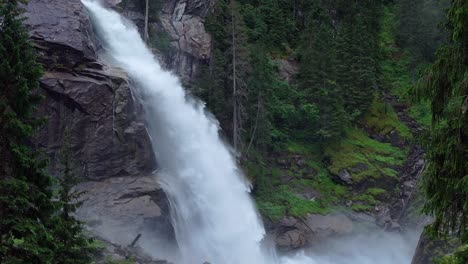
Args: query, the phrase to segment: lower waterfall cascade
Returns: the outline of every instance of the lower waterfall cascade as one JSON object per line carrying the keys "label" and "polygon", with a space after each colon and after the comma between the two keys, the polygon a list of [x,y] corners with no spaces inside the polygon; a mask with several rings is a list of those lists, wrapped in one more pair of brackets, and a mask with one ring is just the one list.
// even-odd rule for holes
{"label": "lower waterfall cascade", "polygon": [[[180,254],[176,263],[185,264],[201,264],[205,262],[213,264],[362,264],[381,263],[385,264],[410,262],[412,250],[402,250],[401,238],[389,239],[394,251],[379,255],[386,247],[378,236],[375,243],[382,243],[378,251],[368,247],[376,245],[352,241],[353,247],[338,257],[309,256],[304,253],[287,257],[277,257],[275,251],[262,242],[265,236],[265,230],[259,214],[250,195],[250,185],[237,165],[231,149],[219,136],[219,124],[206,110],[203,102],[191,97],[184,90],[178,78],[162,68],[142,39],[135,26],[116,12],[105,8],[98,1],[82,0],[90,15],[97,33],[114,64],[126,71],[135,86],[133,92],[139,97],[145,109],[146,125],[152,141],[152,146],[160,169],[158,179],[169,199],[172,208],[171,215]],[[364,254],[365,250],[377,253]],[[356,255],[347,256],[350,251]],[[405,251],[398,255],[393,252]]]}

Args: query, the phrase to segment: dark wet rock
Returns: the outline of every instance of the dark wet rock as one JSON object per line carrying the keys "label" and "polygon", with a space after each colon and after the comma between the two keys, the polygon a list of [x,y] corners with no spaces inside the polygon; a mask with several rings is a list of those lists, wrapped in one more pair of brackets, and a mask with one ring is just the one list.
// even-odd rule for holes
{"label": "dark wet rock", "polygon": [[344,169],[340,171],[337,176],[338,180],[346,184],[352,185],[350,184],[354,183],[352,181],[352,177],[350,173],[345,169]]}
{"label": "dark wet rock", "polygon": [[86,192],[81,198],[84,202],[77,212],[78,218],[86,223],[90,223],[89,225],[93,232],[108,240],[121,245],[128,245],[137,234],[143,233],[144,237],[163,237],[169,241],[173,240],[174,236],[169,217],[169,207],[166,196],[156,181],[155,176],[147,176],[129,177],[120,177],[97,181],[89,181],[79,184],[75,189]]}
{"label": "dark wet rock", "polygon": [[293,60],[288,60],[282,59],[284,60],[277,60],[276,62],[278,66],[279,74],[280,77],[284,80],[288,82],[291,82],[295,77],[299,71],[299,65],[297,61]]}
{"label": "dark wet rock", "polygon": [[41,93],[45,95],[45,100],[42,101],[37,113],[40,116],[48,116],[48,123],[37,133],[36,142],[41,148],[45,148],[51,159],[51,167],[55,168],[65,128],[69,128],[71,135],[71,145],[73,150],[74,172],[88,179],[101,179],[118,176],[135,175],[143,173],[148,173],[153,169],[154,159],[142,118],[142,111],[137,103],[133,101],[128,80],[121,73],[109,70],[101,71],[93,71],[91,75],[83,70],[73,74],[53,71],[46,72],[41,81]]}
{"label": "dark wet rock", "polygon": [[98,264],[108,264],[110,259],[111,260],[119,263],[129,261],[131,258],[131,263],[138,264],[172,264],[164,260],[156,260],[148,255],[143,249],[137,246],[135,247],[124,246],[116,244],[101,238],[97,238],[101,243],[105,245],[105,248],[101,250],[94,260]]}
{"label": "dark wet rock", "polygon": [[[168,35],[170,40],[170,51],[165,51],[163,55],[161,51],[155,49],[154,51],[161,62],[167,68],[175,72],[181,79],[184,85],[190,86],[196,77],[200,64],[208,64],[211,54],[211,50],[212,46],[211,35],[206,32],[204,25],[205,19],[209,12],[215,0],[166,0],[163,4],[162,9],[156,20],[149,21],[149,32],[150,38],[157,38],[163,35]],[[134,22],[142,34],[144,27],[144,6],[138,5],[136,1],[127,1],[117,4],[117,10]],[[106,1],[116,2],[119,0],[107,0]]]}
{"label": "dark wet rock", "polygon": [[297,166],[302,167],[306,165],[307,163],[306,164],[306,159],[303,157],[299,157],[301,158],[296,159],[296,161],[295,161]]}
{"label": "dark wet rock", "polygon": [[400,232],[401,230],[401,225],[395,221],[391,221],[391,222],[386,224],[385,226],[385,230],[391,232]]}
{"label": "dark wet rock", "polygon": [[294,230],[289,230],[283,233],[276,237],[275,241],[276,245],[280,248],[286,248],[290,250],[300,248],[305,246],[307,242],[306,235],[304,234],[306,233],[301,230],[297,229],[292,229]]}
{"label": "dark wet rock", "polygon": [[356,164],[352,169],[351,167],[351,172],[356,173],[357,173],[368,170],[369,168],[370,167],[366,164],[362,163],[360,163]]}
{"label": "dark wet rock", "polygon": [[201,62],[209,60],[211,53],[211,37],[206,31],[204,25],[205,18],[212,3],[212,0],[194,0],[192,1],[180,0],[167,1],[160,16],[161,25],[171,38],[171,44],[175,51],[169,58],[171,68],[181,77],[183,81],[188,82],[195,77],[198,66]]}
{"label": "dark wet rock", "polygon": [[51,169],[53,173],[58,159],[57,154],[62,143],[65,128],[70,129],[75,173],[89,179],[101,179],[118,176],[135,175],[152,172],[154,160],[147,133],[143,125],[141,106],[132,99],[129,82],[126,75],[118,69],[110,69],[99,61],[95,49],[96,43],[90,21],[81,1],[53,0],[31,0],[26,7],[26,18],[25,23],[29,29],[31,37],[39,53],[39,59],[44,65],[46,71],[40,83],[41,90],[38,92],[45,96],[36,114],[40,116],[47,116],[48,122],[38,133],[35,142],[39,147],[44,148],[51,159]]}
{"label": "dark wet rock", "polygon": [[26,17],[25,24],[28,28],[32,39],[39,52],[39,60],[44,63],[47,68],[51,68],[60,66],[70,68],[91,62],[96,60],[95,47],[91,25],[83,5],[80,1],[58,0],[30,0],[26,8]]}
{"label": "dark wet rock", "polygon": [[308,214],[305,220],[293,217],[285,217],[278,223],[277,228],[275,242],[279,249],[285,251],[295,249],[299,247],[310,246],[314,245],[327,238],[343,236],[350,234],[353,230],[353,222],[346,216],[342,214],[332,214],[326,215]]}
{"label": "dark wet rock", "polygon": [[454,252],[456,248],[460,246],[460,242],[456,239],[452,238],[447,238],[447,240],[440,240],[431,238],[431,237],[423,232],[420,238],[412,260],[411,264],[436,264],[435,259],[436,260],[446,255]]}
{"label": "dark wet rock", "polygon": [[403,148],[405,145],[405,140],[399,135],[397,131],[391,131],[388,136],[390,142],[392,146],[399,147],[399,148]]}

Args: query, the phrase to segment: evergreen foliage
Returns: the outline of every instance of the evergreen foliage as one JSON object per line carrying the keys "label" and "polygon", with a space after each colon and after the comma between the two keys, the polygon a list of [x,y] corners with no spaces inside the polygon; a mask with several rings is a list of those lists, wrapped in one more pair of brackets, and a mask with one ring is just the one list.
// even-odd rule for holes
{"label": "evergreen foliage", "polygon": [[411,1],[403,0],[396,0],[399,25],[398,24],[397,44],[406,49],[411,53],[413,67],[420,63],[430,63],[434,61],[435,57],[435,52],[439,46],[443,43],[444,39],[443,29],[437,26],[444,20],[444,11],[448,4],[449,0],[415,0]]}
{"label": "evergreen foliage", "polygon": [[53,193],[51,189],[52,183],[50,176],[46,174],[45,169],[47,162],[36,152],[32,148],[29,140],[40,122],[31,116],[36,104],[40,98],[32,93],[38,86],[38,81],[42,73],[41,67],[36,61],[33,49],[28,41],[28,35],[22,24],[21,16],[22,12],[16,1],[5,1],[0,4],[0,77],[1,88],[0,99],[0,148],[1,152],[0,169],[0,263],[52,263],[55,246],[53,235],[53,218],[56,206],[51,200]]}
{"label": "evergreen foliage", "polygon": [[75,175],[72,170],[72,157],[71,138],[69,130],[65,128],[64,139],[62,146],[61,157],[62,170],[59,179],[59,200],[61,211],[55,219],[57,222],[57,227],[54,234],[57,247],[54,258],[55,263],[72,264],[84,264],[89,263],[93,260],[95,248],[92,246],[93,240],[86,235],[83,231],[83,227],[81,222],[75,219],[73,215],[82,204],[79,200],[83,192],[74,190],[74,187],[80,182],[80,178]]}
{"label": "evergreen foliage", "polygon": [[41,65],[37,63],[33,47],[29,44],[27,32],[22,24],[22,10],[16,1],[1,1],[0,7],[0,78],[1,87],[0,101],[0,263],[91,263],[91,249],[88,248],[90,240],[83,234],[81,225],[71,215],[79,204],[75,204],[71,201],[76,198],[75,194],[67,194],[71,187],[75,183],[71,174],[69,158],[65,165],[65,176],[60,186],[60,201],[54,201],[53,180],[46,172],[47,160],[38,153],[29,141],[42,121],[32,116],[40,97],[33,92],[38,86],[42,71]]}
{"label": "evergreen foliage", "polygon": [[368,1],[364,3],[346,3],[347,7],[347,12],[343,14],[342,24],[338,32],[337,41],[337,75],[338,73],[337,82],[346,98],[345,103],[345,108],[350,120],[353,120],[365,113],[371,105],[373,94],[376,89],[377,68],[378,50],[378,37],[380,28],[381,6],[380,1]]}
{"label": "evergreen foliage", "polygon": [[[298,79],[299,85],[307,101],[310,105],[311,113],[317,118],[302,120],[305,125],[302,129],[310,132],[309,137],[317,140],[322,143],[325,143],[332,139],[336,139],[340,137],[344,127],[344,114],[342,92],[336,82],[336,73],[335,69],[336,65],[334,43],[334,38],[332,25],[328,15],[328,11],[318,7],[314,14],[314,18],[307,27],[303,42],[304,44],[301,50],[301,68]],[[318,113],[313,112],[318,111]]]}
{"label": "evergreen foliage", "polygon": [[437,51],[437,59],[426,71],[418,86],[413,91],[413,95],[417,98],[430,101],[432,114],[431,140],[427,148],[429,164],[424,177],[424,183],[427,199],[424,211],[435,216],[435,222],[432,226],[433,233],[457,233],[464,242],[468,241],[467,225],[468,221],[468,153],[467,149],[468,139],[468,9],[468,3],[463,0],[452,0],[447,15],[447,30],[450,34],[448,43]]}

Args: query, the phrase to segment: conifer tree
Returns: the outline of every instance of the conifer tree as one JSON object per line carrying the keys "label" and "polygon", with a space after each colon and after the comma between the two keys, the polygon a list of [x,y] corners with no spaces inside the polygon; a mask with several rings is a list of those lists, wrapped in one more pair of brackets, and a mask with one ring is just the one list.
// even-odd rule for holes
{"label": "conifer tree", "polygon": [[246,118],[246,102],[248,93],[247,80],[251,70],[249,59],[249,50],[247,46],[248,41],[243,18],[240,13],[236,1],[231,0],[230,6],[231,18],[231,39],[229,53],[231,58],[228,75],[232,84],[232,108],[233,112],[232,123],[232,135],[234,148],[240,156],[240,153],[243,143],[242,135],[244,134],[244,123]]}
{"label": "conifer tree", "polygon": [[56,207],[51,200],[53,193],[51,189],[52,183],[51,177],[45,172],[46,162],[31,146],[30,139],[40,122],[32,116],[36,104],[40,98],[32,93],[38,86],[38,81],[42,73],[41,66],[37,63],[33,48],[28,41],[28,35],[22,24],[22,11],[16,1],[1,1],[0,7],[0,142],[0,263],[52,263],[55,246],[53,235],[54,225],[52,220]]}
{"label": "conifer tree", "polygon": [[338,32],[337,43],[337,82],[344,94],[345,98],[345,108],[349,118],[353,120],[367,111],[371,104],[376,83],[376,59],[378,55],[378,45],[377,38],[379,30],[379,1],[368,1],[368,3],[357,2],[353,3],[346,3],[346,12],[343,19],[342,24]]}
{"label": "conifer tree", "polygon": [[427,199],[424,212],[435,216],[435,220],[430,229],[433,234],[454,234],[459,236],[464,243],[468,242],[468,118],[468,2],[461,0],[452,0],[447,15],[447,29],[450,35],[447,44],[438,50],[436,61],[426,71],[418,86],[412,92],[415,97],[424,100],[428,100],[431,104],[432,119],[431,136],[427,151],[429,164],[423,179],[424,186]]}
{"label": "conifer tree", "polygon": [[308,131],[313,131],[315,137],[319,142],[324,143],[335,138],[339,138],[343,130],[344,124],[344,115],[342,94],[336,82],[334,37],[331,22],[328,14],[323,9],[319,7],[316,12],[315,17],[310,23],[306,30],[302,48],[301,69],[299,75],[299,85],[303,92],[308,103],[313,103],[318,110],[318,120],[307,127]]}
{"label": "conifer tree", "polygon": [[74,174],[72,168],[72,153],[70,132],[67,127],[64,133],[64,137],[61,155],[61,174],[59,178],[59,194],[58,198],[60,205],[61,211],[54,221],[57,221],[56,230],[54,230],[54,235],[57,247],[54,257],[55,263],[68,264],[86,264],[92,262],[94,250],[90,244],[94,241],[83,233],[83,226],[81,222],[74,218],[73,214],[75,214],[77,209],[82,205],[82,201],[79,200],[83,192],[75,190],[74,187],[81,181],[79,177]]}

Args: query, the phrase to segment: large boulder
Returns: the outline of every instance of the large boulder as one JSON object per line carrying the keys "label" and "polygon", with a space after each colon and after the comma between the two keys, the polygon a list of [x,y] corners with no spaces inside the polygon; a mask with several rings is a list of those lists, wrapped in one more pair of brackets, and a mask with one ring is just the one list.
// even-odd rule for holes
{"label": "large boulder", "polygon": [[275,241],[277,247],[281,250],[289,250],[307,246],[313,246],[327,239],[351,234],[353,230],[353,223],[346,215],[336,213],[338,214],[321,215],[317,214],[309,214],[303,219],[292,217],[286,217],[281,220],[277,226]]}
{"label": "large boulder", "polygon": [[116,243],[124,245],[130,244],[137,234],[143,234],[142,240],[158,238],[165,241],[170,241],[174,236],[169,216],[169,206],[166,196],[158,184],[154,175],[134,177],[119,177],[98,181],[89,181],[82,183],[76,187],[77,191],[84,191],[82,198],[84,203],[77,212],[77,216],[88,224],[93,231],[102,237]]}

